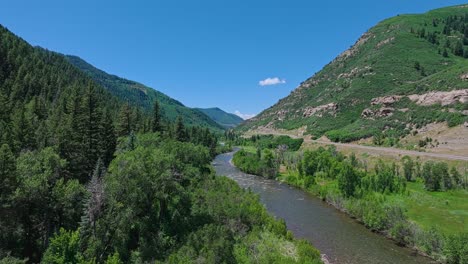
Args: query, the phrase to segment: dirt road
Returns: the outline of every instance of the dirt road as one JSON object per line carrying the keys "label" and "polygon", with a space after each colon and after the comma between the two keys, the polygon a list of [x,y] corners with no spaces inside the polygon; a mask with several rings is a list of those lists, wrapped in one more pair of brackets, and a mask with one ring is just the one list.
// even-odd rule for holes
{"label": "dirt road", "polygon": [[451,160],[468,161],[468,156],[462,156],[446,154],[437,153],[423,152],[406,150],[394,148],[379,147],[359,145],[356,144],[340,143],[331,142],[315,140],[305,139],[305,142],[317,143],[321,144],[334,145],[348,148],[363,149],[363,150],[376,151],[394,154],[400,155],[419,156],[425,157],[436,158],[447,160]]}
{"label": "dirt road", "polygon": [[417,156],[429,158],[433,158],[445,160],[460,161],[468,161],[468,156],[446,154],[442,153],[435,153],[427,152],[413,151],[395,148],[383,147],[368,146],[355,144],[345,143],[339,143],[327,141],[317,140],[313,140],[307,137],[298,136],[293,133],[283,133],[279,131],[274,130],[270,130],[258,131],[258,130],[251,133],[253,134],[263,134],[284,135],[289,136],[293,138],[304,138],[305,143],[313,143],[329,145],[333,145],[344,148],[349,149],[355,149],[369,151],[376,153],[389,154],[396,156],[402,156],[406,155],[413,156]]}

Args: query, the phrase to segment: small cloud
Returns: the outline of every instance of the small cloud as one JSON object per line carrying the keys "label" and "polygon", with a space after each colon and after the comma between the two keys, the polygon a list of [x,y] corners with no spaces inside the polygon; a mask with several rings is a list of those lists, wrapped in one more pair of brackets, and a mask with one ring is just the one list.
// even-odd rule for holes
{"label": "small cloud", "polygon": [[269,78],[259,81],[259,85],[261,86],[265,86],[281,84],[285,84],[286,82],[286,80],[285,79],[281,79],[277,77],[273,77],[275,78]]}
{"label": "small cloud", "polygon": [[252,118],[257,115],[255,114],[244,114],[237,110],[233,113],[236,115],[240,117],[245,120]]}

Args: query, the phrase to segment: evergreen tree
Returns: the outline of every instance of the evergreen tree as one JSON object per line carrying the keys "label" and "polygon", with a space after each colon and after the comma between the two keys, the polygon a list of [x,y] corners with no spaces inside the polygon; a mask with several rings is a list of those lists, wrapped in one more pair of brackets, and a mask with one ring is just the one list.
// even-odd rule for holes
{"label": "evergreen tree", "polygon": [[446,49],[444,49],[443,54],[442,53],[443,57],[447,58],[448,57],[448,53]]}
{"label": "evergreen tree", "polygon": [[464,54],[463,45],[461,41],[458,41],[455,46],[453,52],[456,56],[461,56],[462,58]]}
{"label": "evergreen tree", "polygon": [[110,163],[114,157],[115,152],[117,143],[116,140],[115,130],[112,118],[109,112],[110,111],[106,111],[102,120],[101,129],[102,129],[101,133],[100,148],[99,146],[101,152],[100,156],[106,168]]}
{"label": "evergreen tree", "polygon": [[152,123],[152,132],[160,132],[162,131],[161,120],[161,116],[159,103],[156,99],[154,102],[153,110]]}
{"label": "evergreen tree", "polygon": [[88,164],[86,152],[88,146],[86,141],[88,133],[86,114],[80,96],[76,90],[69,105],[70,116],[69,123],[70,121],[69,128],[65,131],[67,140],[64,146],[64,158],[68,161],[67,170],[71,175],[71,177],[79,180],[83,183],[88,180]]}
{"label": "evergreen tree", "polygon": [[31,115],[29,114],[24,106],[20,106],[13,116],[12,125],[15,142],[15,149],[17,153],[22,150],[31,150],[35,148],[34,129],[32,124]]}
{"label": "evergreen tree", "polygon": [[16,160],[8,144],[3,144],[0,148],[0,208],[7,205],[7,201],[9,200],[9,196],[13,193],[17,186],[16,179]]}
{"label": "evergreen tree", "polygon": [[133,129],[132,122],[132,111],[130,107],[129,103],[126,103],[121,109],[119,116],[119,118],[117,128],[117,134],[119,137],[126,136],[130,135],[130,133]]}
{"label": "evergreen tree", "polygon": [[90,83],[87,88],[83,103],[84,117],[85,125],[84,132],[85,130],[84,145],[84,153],[86,161],[86,173],[90,177],[92,173],[94,167],[97,161],[101,154],[100,143],[102,139],[101,133],[104,130],[100,127],[101,123],[102,114],[100,108],[100,103],[97,97],[96,92],[94,86]]}
{"label": "evergreen tree", "polygon": [[176,120],[175,135],[175,139],[182,142],[187,141],[187,136],[184,124],[181,116],[178,116]]}

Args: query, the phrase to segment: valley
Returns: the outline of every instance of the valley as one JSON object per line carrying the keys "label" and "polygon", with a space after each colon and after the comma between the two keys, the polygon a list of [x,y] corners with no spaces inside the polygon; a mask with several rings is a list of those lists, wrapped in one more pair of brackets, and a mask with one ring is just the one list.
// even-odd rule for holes
{"label": "valley", "polygon": [[[0,26],[0,264],[122,264],[126,263],[263,264],[423,263],[468,264],[468,4],[438,8],[434,2],[396,4],[402,10],[414,10],[418,13],[393,15],[369,0],[358,0],[370,9],[364,15],[345,7],[349,2],[283,3],[264,2],[203,4],[199,3],[107,3],[90,1],[54,3],[44,0],[39,6],[48,12],[25,9],[14,1],[0,11],[5,20]],[[351,35],[357,38],[353,45],[341,46]]]}

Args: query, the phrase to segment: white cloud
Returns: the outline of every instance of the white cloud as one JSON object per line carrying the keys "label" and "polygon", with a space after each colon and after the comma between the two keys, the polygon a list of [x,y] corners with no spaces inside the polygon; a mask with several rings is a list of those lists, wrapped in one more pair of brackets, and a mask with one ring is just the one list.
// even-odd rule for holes
{"label": "white cloud", "polygon": [[237,110],[233,113],[236,115],[240,117],[245,120],[252,118],[257,115],[255,114],[244,114]]}
{"label": "white cloud", "polygon": [[286,82],[286,80],[285,79],[281,79],[277,77],[273,77],[275,78],[267,78],[263,80],[259,81],[259,85],[262,86],[274,85],[281,84],[285,84]]}

